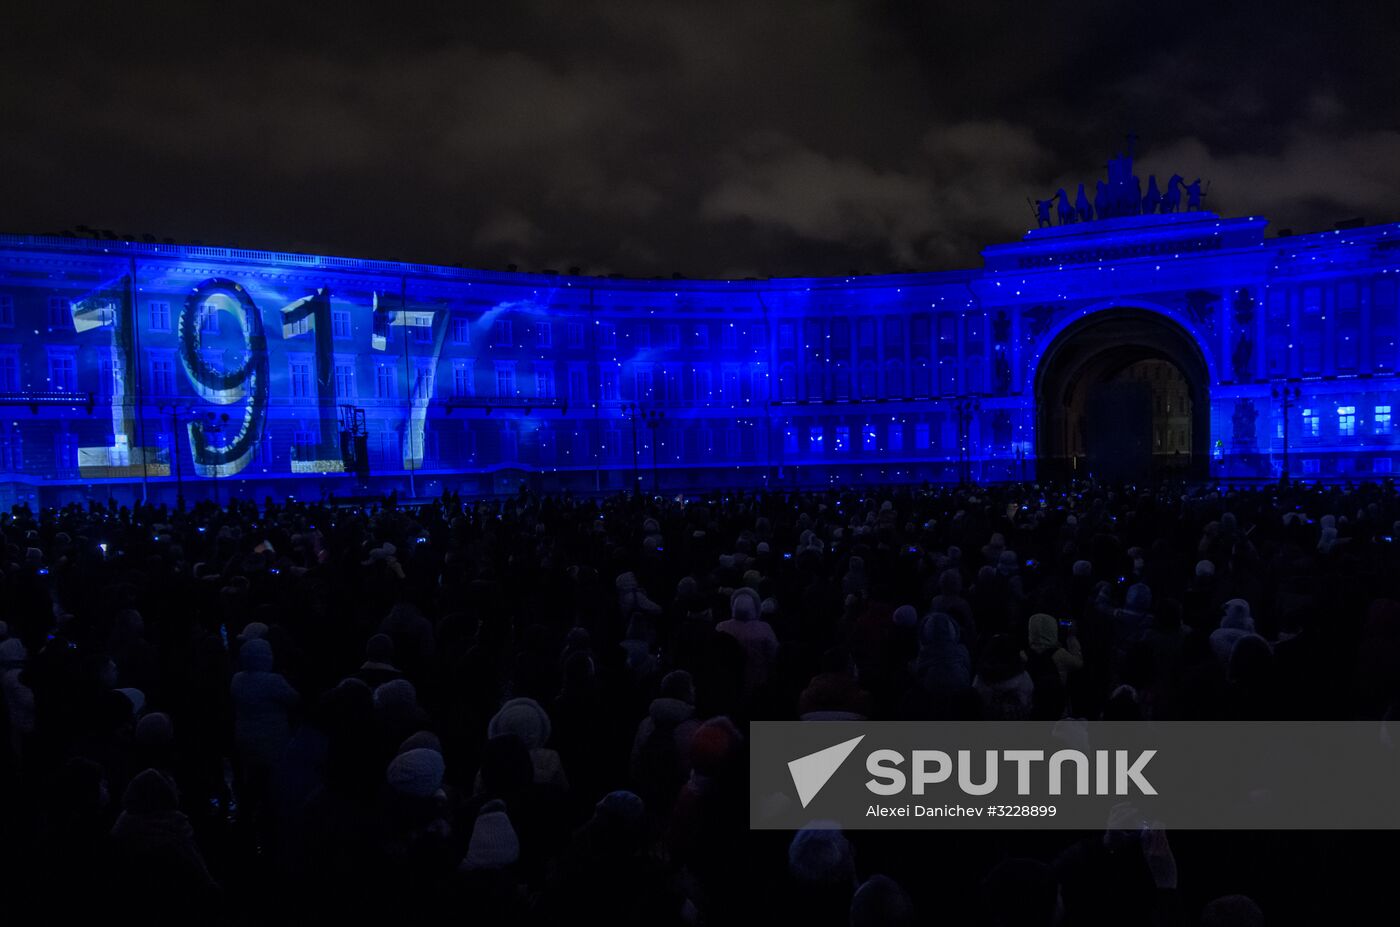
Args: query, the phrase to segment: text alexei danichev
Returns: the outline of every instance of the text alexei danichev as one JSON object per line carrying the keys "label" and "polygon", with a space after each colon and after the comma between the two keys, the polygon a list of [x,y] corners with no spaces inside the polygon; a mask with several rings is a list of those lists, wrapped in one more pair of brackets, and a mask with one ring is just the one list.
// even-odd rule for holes
{"label": "text alexei danichev", "polygon": [[1019,817],[1036,818],[1055,817],[1058,809],[1055,805],[1013,805],[999,804],[977,805],[948,804],[933,806],[912,804],[890,806],[869,805],[865,813],[865,817],[943,818]]}

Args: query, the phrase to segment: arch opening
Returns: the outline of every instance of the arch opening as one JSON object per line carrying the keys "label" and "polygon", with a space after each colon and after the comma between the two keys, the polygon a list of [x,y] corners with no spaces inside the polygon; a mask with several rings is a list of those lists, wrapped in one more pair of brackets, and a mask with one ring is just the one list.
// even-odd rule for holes
{"label": "arch opening", "polygon": [[1209,472],[1209,373],[1207,363],[1193,336],[1174,321],[1149,310],[1124,307],[1097,312],[1073,323],[1057,336],[1041,358],[1035,380],[1037,474],[1041,479],[1094,478],[1112,481],[1141,481],[1166,478],[1205,479]]}

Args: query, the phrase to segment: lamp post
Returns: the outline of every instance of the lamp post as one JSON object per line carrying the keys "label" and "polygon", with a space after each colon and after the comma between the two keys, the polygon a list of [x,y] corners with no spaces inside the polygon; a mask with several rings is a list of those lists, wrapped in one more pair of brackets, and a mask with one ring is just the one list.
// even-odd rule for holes
{"label": "lamp post", "polygon": [[1291,408],[1301,397],[1301,387],[1284,384],[1273,386],[1272,393],[1274,400],[1280,402],[1282,406],[1283,456],[1282,481],[1286,483],[1291,479],[1290,466],[1290,421],[1289,412]]}
{"label": "lamp post", "polygon": [[633,471],[634,496],[640,496],[640,481],[638,455],[637,417],[639,410],[638,403],[626,403],[626,407],[631,419]]}
{"label": "lamp post", "polygon": [[172,463],[177,484],[177,509],[183,512],[184,504],[179,447],[179,416],[181,412],[188,414],[191,409],[174,404],[160,405],[160,411],[169,413],[172,425],[171,438]]}
{"label": "lamp post", "polygon": [[645,422],[651,433],[652,466],[653,476],[653,494],[659,494],[659,473],[657,460],[658,448],[657,432],[665,416],[665,411],[652,409],[645,412]]}
{"label": "lamp post", "polygon": [[[206,432],[214,434],[221,434],[229,420],[229,414],[221,413],[217,418],[213,412],[205,412],[206,421],[205,428]],[[220,473],[220,465],[216,463],[213,467],[214,488],[213,493],[216,506],[220,505],[218,485]]]}
{"label": "lamp post", "polygon": [[980,409],[980,403],[976,398],[968,397],[956,397],[954,405],[958,425],[959,473],[960,482],[965,485],[971,483],[971,464],[968,444],[971,420]]}

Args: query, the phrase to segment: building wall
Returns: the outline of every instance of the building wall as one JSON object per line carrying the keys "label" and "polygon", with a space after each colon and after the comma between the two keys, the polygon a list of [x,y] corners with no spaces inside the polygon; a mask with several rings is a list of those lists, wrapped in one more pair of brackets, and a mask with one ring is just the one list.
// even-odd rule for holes
{"label": "building wall", "polygon": [[641,486],[671,493],[721,485],[807,486],[846,482],[1024,478],[1034,475],[1034,381],[1039,358],[1062,329],[1090,312],[1127,305],[1162,313],[1192,334],[1209,368],[1212,472],[1224,478],[1276,476],[1283,459],[1282,389],[1290,390],[1289,449],[1294,473],[1338,478],[1388,473],[1400,451],[1387,411],[1398,406],[1400,225],[1266,240],[1263,221],[1191,213],[1104,221],[1030,232],[1019,242],[986,248],[983,269],[950,273],[749,281],[636,280],[516,274],[293,254],[17,236],[0,240],[0,500],[60,501],[113,493],[173,499],[177,485],[186,495],[355,494],[357,480],[341,471],[338,429],[342,405],[364,411],[374,490],[514,492],[523,480],[541,489],[605,491]]}

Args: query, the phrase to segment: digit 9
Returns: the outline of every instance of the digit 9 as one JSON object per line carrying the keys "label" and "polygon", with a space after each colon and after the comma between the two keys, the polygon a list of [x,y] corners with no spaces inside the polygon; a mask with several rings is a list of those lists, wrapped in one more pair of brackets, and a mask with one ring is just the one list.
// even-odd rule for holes
{"label": "digit 9", "polygon": [[[179,354],[186,375],[212,403],[226,405],[247,399],[239,431],[222,445],[211,445],[202,423],[194,420],[187,425],[194,465],[198,473],[207,476],[226,476],[241,471],[247,464],[262,435],[266,420],[268,400],[268,367],[266,338],[258,308],[241,284],[222,278],[209,278],[194,288],[185,301],[178,323]],[[231,314],[239,323],[246,349],[242,365],[230,370],[221,370],[207,362],[200,353],[201,339],[201,310],[213,296],[224,296],[217,305],[219,310]]]}

